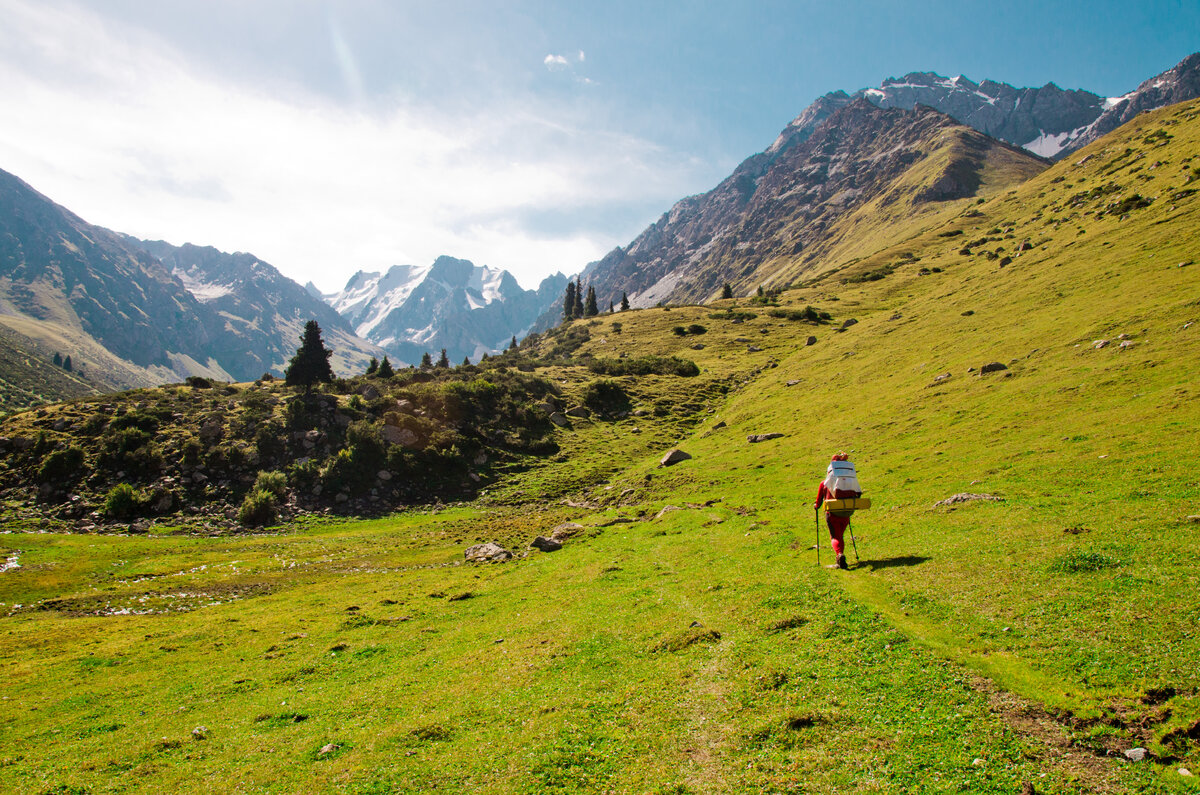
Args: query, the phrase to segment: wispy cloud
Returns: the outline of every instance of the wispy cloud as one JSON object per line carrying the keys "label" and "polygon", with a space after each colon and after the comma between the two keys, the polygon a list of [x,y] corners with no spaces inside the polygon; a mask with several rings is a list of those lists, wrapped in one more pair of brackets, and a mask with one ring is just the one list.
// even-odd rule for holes
{"label": "wispy cloud", "polygon": [[[697,165],[642,139],[604,130],[601,125],[528,97],[463,113],[393,95],[387,104],[337,103],[291,86],[230,85],[193,70],[177,52],[150,35],[109,27],[104,20],[80,9],[57,9],[19,0],[0,0],[0,85],[5,85],[5,102],[0,104],[0,165],[89,220],[130,234],[255,252],[301,282],[311,279],[324,289],[336,288],[357,269],[381,269],[397,263],[425,263],[445,253],[512,270],[526,285],[555,270],[574,271],[625,240],[602,228],[541,229],[534,221],[552,210],[611,216],[613,207],[655,206],[682,195]],[[352,54],[332,39],[348,88],[361,93]],[[564,61],[582,64],[583,52]]]}

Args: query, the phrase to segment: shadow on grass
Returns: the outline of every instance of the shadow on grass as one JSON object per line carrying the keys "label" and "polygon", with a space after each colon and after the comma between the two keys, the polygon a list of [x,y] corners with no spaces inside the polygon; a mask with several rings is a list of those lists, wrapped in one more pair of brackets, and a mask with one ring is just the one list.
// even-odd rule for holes
{"label": "shadow on grass", "polygon": [[896,567],[906,567],[919,565],[932,559],[924,556],[907,555],[878,560],[862,560],[854,568],[863,568],[873,571]]}

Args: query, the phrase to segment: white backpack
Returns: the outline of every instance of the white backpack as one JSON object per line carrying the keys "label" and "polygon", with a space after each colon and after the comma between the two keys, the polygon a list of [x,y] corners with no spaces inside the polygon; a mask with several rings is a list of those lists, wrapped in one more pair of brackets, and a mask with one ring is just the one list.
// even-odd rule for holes
{"label": "white backpack", "polygon": [[854,464],[849,461],[831,461],[829,465],[824,483],[827,490],[834,498],[853,497],[861,496],[862,490],[857,478]]}

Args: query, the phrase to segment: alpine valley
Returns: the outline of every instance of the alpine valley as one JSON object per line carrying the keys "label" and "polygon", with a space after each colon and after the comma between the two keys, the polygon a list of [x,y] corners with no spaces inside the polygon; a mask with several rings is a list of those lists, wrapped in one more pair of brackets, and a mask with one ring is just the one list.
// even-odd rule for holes
{"label": "alpine valley", "polygon": [[[1193,56],[1121,99],[915,73],[871,91],[823,97],[710,193],[683,199],[632,242],[584,269],[602,307],[628,292],[633,309],[562,318],[563,276],[522,292],[509,275],[453,258],[354,276],[328,307],[253,256],[132,239],[89,225],[9,175],[0,175],[0,361],[30,407],[0,419],[0,792],[963,793],[1057,795],[1196,792],[1200,761],[1200,445],[1200,109]],[[853,513],[839,571],[814,494],[835,451],[850,453],[870,506]],[[318,318],[342,377],[295,386],[257,372],[280,367],[307,317]],[[392,351],[399,362],[443,347],[471,362],[364,371],[369,357]]]}

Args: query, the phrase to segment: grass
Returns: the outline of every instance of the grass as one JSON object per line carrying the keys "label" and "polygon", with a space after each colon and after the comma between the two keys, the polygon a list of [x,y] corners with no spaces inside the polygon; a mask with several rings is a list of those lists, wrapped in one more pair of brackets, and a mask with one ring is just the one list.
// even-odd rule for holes
{"label": "grass", "polygon": [[[827,309],[833,322],[816,327],[765,314],[726,318],[711,307],[658,308],[593,319],[575,357],[682,357],[696,362],[699,375],[608,376],[629,396],[630,416],[574,419],[554,436],[561,452],[489,489],[479,502],[364,521],[310,520],[261,533],[202,539],[159,526],[145,536],[55,534],[12,520],[0,538],[0,561],[16,553],[21,567],[0,574],[0,790],[129,791],[839,792],[1018,792],[1029,781],[1039,793],[1196,791],[1178,768],[1198,769],[1200,624],[1196,454],[1197,298],[1191,241],[1200,222],[1194,196],[1173,200],[1200,153],[1199,108],[1193,103],[1149,114],[1016,189],[971,206],[947,239],[937,227],[878,256],[902,264],[882,280],[842,285],[833,277],[781,295],[781,309]],[[853,517],[859,564],[847,573],[815,566],[812,498],[830,452],[850,449],[874,507]],[[493,565],[459,566],[466,545],[494,539],[517,552],[567,519],[586,526],[560,550]],[[571,403],[599,378],[581,362],[539,369]],[[1105,209],[1133,186],[1153,202],[1122,217]],[[1072,209],[1068,200],[1102,179],[1127,185]],[[934,508],[936,501],[968,490],[1005,498]],[[693,459],[662,469],[658,459],[676,445]],[[1120,752],[1144,746],[1152,759],[1129,764]],[[745,437],[771,431],[784,436],[752,445]],[[996,360],[1009,369],[979,376],[980,366]],[[672,331],[703,322],[702,338]]]}

